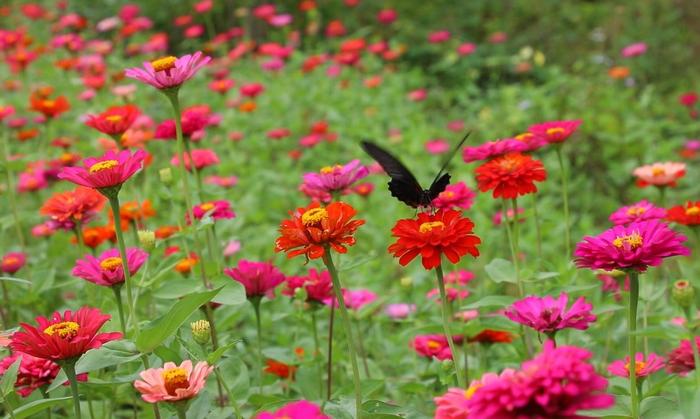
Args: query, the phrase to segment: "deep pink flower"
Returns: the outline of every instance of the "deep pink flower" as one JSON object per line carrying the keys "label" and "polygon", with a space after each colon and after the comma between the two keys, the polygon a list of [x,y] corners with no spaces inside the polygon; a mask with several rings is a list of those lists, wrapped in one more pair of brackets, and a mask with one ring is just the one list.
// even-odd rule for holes
{"label": "deep pink flower", "polygon": [[435,208],[454,209],[458,209],[467,210],[471,208],[474,202],[476,195],[476,193],[469,188],[464,182],[461,181],[457,183],[448,185],[445,190],[438,195],[432,202],[432,204]]}
{"label": "deep pink flower", "polygon": [[128,150],[124,150],[117,153],[111,150],[101,157],[95,158],[93,157],[84,159],[83,164],[84,167],[64,167],[58,175],[59,178],[90,188],[99,189],[117,187],[124,183],[142,167],[145,158],[147,154],[144,150],[139,149],[133,154]]}
{"label": "deep pink flower", "polygon": [[461,56],[466,56],[470,55],[476,51],[476,44],[467,42],[468,43],[463,43],[459,45],[457,49],[457,53]]}
{"label": "deep pink flower", "polygon": [[591,313],[592,305],[585,301],[584,297],[578,298],[567,310],[568,298],[568,293],[562,292],[556,300],[548,295],[543,297],[529,296],[515,302],[505,310],[504,315],[513,321],[532,328],[539,333],[544,333],[548,335],[553,335],[559,330],[566,328],[574,328],[580,330],[586,330],[591,322],[596,322],[596,316]]}
{"label": "deep pink flower", "polygon": [[431,358],[433,357],[442,360],[452,359],[452,354],[447,339],[445,335],[418,335],[410,342],[410,346],[415,350],[418,355],[425,357]]}
{"label": "deep pink flower", "polygon": [[200,204],[193,207],[193,214],[194,218],[200,220],[207,214],[214,220],[221,219],[230,219],[235,217],[235,214],[232,210],[229,202],[224,200],[219,200],[215,201],[211,201]]}
{"label": "deep pink flower", "polygon": [[442,139],[435,139],[425,142],[425,148],[429,153],[434,155],[446,153],[450,150],[450,145],[446,140]]}
{"label": "deep pink flower", "polygon": [[332,281],[329,272],[326,270],[320,272],[315,269],[310,269],[307,276],[299,276],[287,277],[286,286],[282,291],[282,295],[293,296],[298,288],[302,288],[306,291],[307,301],[311,301],[323,304],[328,300],[333,298],[333,294]]}
{"label": "deep pink flower", "polygon": [[141,81],[159,89],[168,89],[178,87],[195,75],[194,74],[211,60],[211,57],[205,56],[199,51],[191,55],[189,54],[178,58],[173,56],[169,56],[148,62],[143,62],[143,68],[130,68],[125,70],[125,76],[131,78]]}
{"label": "deep pink flower", "polygon": [[[87,255],[82,259],[77,260],[75,265],[71,272],[75,276],[84,279],[97,285],[106,286],[112,286],[122,284],[125,280],[121,257],[118,249],[109,249],[97,257],[91,255]],[[136,248],[126,248],[127,260],[127,265],[131,276],[135,275],[148,258],[148,254],[143,250]]]}
{"label": "deep pink flower", "polygon": [[[367,289],[350,290],[342,288],[342,291],[345,303],[348,309],[359,310],[364,306],[373,302],[377,299],[377,294]],[[324,304],[329,305],[334,304],[337,308],[338,304],[334,296],[325,300],[324,299]]]}
{"label": "deep pink flower", "polygon": [[14,274],[22,268],[26,263],[27,258],[25,253],[21,252],[9,252],[4,255],[0,261],[0,272],[11,274]]}
{"label": "deep pink flower", "polygon": [[639,42],[628,45],[621,50],[621,55],[626,58],[634,57],[642,55],[647,52],[647,44],[643,42]]}
{"label": "deep pink flower", "polygon": [[433,44],[446,42],[450,39],[451,35],[449,31],[444,30],[440,30],[440,31],[431,32],[428,36],[428,42]]}
{"label": "deep pink flower", "polygon": [[575,263],[579,268],[603,269],[608,271],[616,269],[624,270],[633,269],[642,273],[650,266],[659,266],[664,258],[681,255],[689,256],[690,250],[681,244],[687,240],[685,236],[670,229],[667,224],[658,220],[648,220],[650,221],[634,222],[626,226],[616,226],[596,236],[586,236],[577,246],[574,253],[576,257]]}
{"label": "deep pink flower", "polygon": [[215,366],[210,366],[204,361],[200,361],[193,367],[191,360],[185,360],[179,366],[172,362],[166,362],[162,368],[153,368],[145,370],[140,373],[141,380],[136,380],[133,385],[141,394],[142,399],[148,403],[167,402],[176,402],[193,398],[203,389],[206,383],[206,379],[213,370]]}
{"label": "deep pink flower", "polygon": [[464,147],[462,156],[464,161],[468,163],[476,161],[486,160],[503,155],[516,152],[522,152],[527,150],[527,145],[520,141],[508,138],[487,142],[478,146],[470,147]]}
{"label": "deep pink flower", "polygon": [[[490,373],[486,373],[481,379],[472,381],[466,390],[459,388],[450,388],[444,395],[434,398],[436,409],[434,419],[470,419],[468,405],[468,401],[481,386],[486,382],[499,378],[496,374]],[[474,415],[470,418],[474,419]]]}
{"label": "deep pink flower", "polygon": [[274,128],[276,129],[269,130],[266,135],[268,139],[278,140],[287,137],[291,134],[291,131],[287,128]]}
{"label": "deep pink flower", "polygon": [[280,270],[271,263],[263,262],[256,262],[245,260],[240,260],[236,268],[224,268],[224,273],[236,281],[241,283],[245,288],[247,298],[267,296],[269,298],[274,298],[274,289],[286,279]]}
{"label": "deep pink flower", "polygon": [[15,353],[0,360],[0,376],[2,376],[13,363],[21,357],[20,364],[14,386],[17,393],[23,397],[27,397],[37,389],[43,386],[48,386],[59,373],[60,367],[54,362],[18,352]]}
{"label": "deep pink flower", "polygon": [[304,174],[303,179],[304,188],[308,191],[317,191],[319,194],[324,193],[330,193],[344,190],[352,186],[353,183],[367,176],[369,172],[367,168],[363,166],[359,160],[353,160],[345,165],[325,166],[318,172],[313,172]]}
{"label": "deep pink flower", "polygon": [[459,270],[457,271],[449,272],[444,275],[444,279],[446,284],[451,284],[466,285],[476,278],[476,276],[473,272],[466,270]]}
{"label": "deep pink flower", "polygon": [[[641,378],[645,377],[663,368],[665,363],[663,358],[654,353],[650,353],[645,357],[644,353],[638,352],[635,356],[635,363],[634,368],[636,375],[636,377]],[[628,378],[630,374],[630,357],[626,356],[624,360],[617,360],[611,363],[608,367],[608,372],[613,375],[625,378]]]}
{"label": "deep pink flower", "polygon": [[394,9],[381,9],[377,14],[377,21],[382,24],[385,25],[389,25],[394,22],[397,18],[398,14],[397,13]]}
{"label": "deep pink flower", "polygon": [[[187,170],[191,170],[191,161],[193,161],[196,169],[199,170],[218,164],[220,161],[218,156],[215,151],[208,149],[194,149],[189,153],[185,153],[184,163]],[[175,166],[180,165],[179,157],[177,154],[171,159],[170,163]]]}
{"label": "deep pink flower", "polygon": [[[676,373],[684,377],[689,372],[695,370],[696,367],[694,359],[693,350],[690,340],[685,339],[680,342],[678,347],[674,349],[668,354],[666,368],[669,373]],[[695,345],[700,348],[700,336],[695,336]]]}
{"label": "deep pink flower", "polygon": [[528,128],[528,131],[545,139],[549,143],[559,143],[563,142],[575,132],[583,121],[580,120],[564,120],[560,121],[551,121],[533,125]]}
{"label": "deep pink flower", "polygon": [[609,219],[613,224],[618,225],[629,224],[627,223],[649,220],[660,220],[666,217],[666,209],[656,207],[651,203],[645,200],[641,201],[631,205],[622,207],[610,215]]}
{"label": "deep pink flower", "polygon": [[499,376],[490,380],[485,380],[482,386],[477,389],[467,404],[470,414],[477,418],[503,419],[522,418],[542,419],[551,418],[579,418],[578,411],[584,409],[602,409],[614,405],[614,396],[604,393],[608,383],[606,379],[596,373],[594,367],[587,362],[593,355],[585,349],[572,346],[554,347],[553,342],[549,341],[544,344],[543,352],[533,359],[523,363],[519,371],[506,370]]}
{"label": "deep pink flower", "polygon": [[[457,288],[452,286],[445,287],[446,297],[449,302],[453,302],[457,300],[463,300],[467,298],[470,294],[468,290],[464,289]],[[440,292],[438,288],[435,288],[426,293],[426,298],[431,299],[440,295]],[[442,302],[440,298],[436,298],[436,302],[441,304]]]}
{"label": "deep pink flower", "polygon": [[332,419],[328,416],[323,414],[319,406],[305,400],[299,400],[301,401],[292,402],[287,404],[276,411],[272,412],[267,411],[259,413],[254,419]]}
{"label": "deep pink flower", "polygon": [[684,106],[689,108],[694,106],[698,101],[700,97],[697,93],[693,92],[687,92],[679,96],[679,103]]}
{"label": "deep pink flower", "polygon": [[394,304],[389,304],[385,307],[384,312],[385,314],[395,320],[403,319],[408,317],[412,313],[416,311],[416,304],[396,303]]}
{"label": "deep pink flower", "polygon": [[427,97],[427,90],[425,89],[417,89],[408,93],[408,99],[415,102],[419,102],[425,100]]}
{"label": "deep pink flower", "polygon": [[250,83],[239,86],[239,91],[242,96],[253,98],[257,97],[259,94],[263,93],[265,89],[263,85],[259,83]]}

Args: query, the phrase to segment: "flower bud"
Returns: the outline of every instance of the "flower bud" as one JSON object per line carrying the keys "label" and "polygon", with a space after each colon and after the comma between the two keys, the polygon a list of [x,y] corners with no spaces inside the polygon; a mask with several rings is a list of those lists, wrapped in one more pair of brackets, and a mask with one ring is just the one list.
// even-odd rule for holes
{"label": "flower bud", "polygon": [[207,344],[210,340],[211,334],[209,321],[205,320],[198,320],[190,324],[191,328],[191,332],[194,339],[198,344],[203,345]]}
{"label": "flower bud", "polygon": [[159,170],[159,174],[160,180],[163,184],[168,185],[172,184],[173,180],[173,177],[171,168],[164,168]]}
{"label": "flower bud", "polygon": [[155,232],[148,230],[138,230],[137,234],[139,241],[141,247],[146,250],[149,251],[153,250],[155,246]]}
{"label": "flower bud", "polygon": [[695,296],[695,292],[693,287],[688,280],[678,280],[674,282],[672,290],[672,296],[675,302],[680,306],[686,308],[691,306],[694,300]]}
{"label": "flower bud", "polygon": [[408,288],[412,286],[413,282],[413,281],[412,277],[408,276],[400,278],[400,283],[403,288],[404,287]]}
{"label": "flower bud", "polygon": [[448,372],[453,370],[454,368],[454,364],[453,360],[449,359],[448,359],[441,361],[441,366],[442,370]]}

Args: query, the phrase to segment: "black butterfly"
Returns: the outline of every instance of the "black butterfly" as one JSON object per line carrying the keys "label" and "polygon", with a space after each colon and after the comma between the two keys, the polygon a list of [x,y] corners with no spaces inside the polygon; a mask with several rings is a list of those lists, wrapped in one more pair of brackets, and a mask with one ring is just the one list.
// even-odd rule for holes
{"label": "black butterfly", "polygon": [[362,140],[361,144],[364,150],[381,165],[384,170],[391,178],[388,184],[391,195],[413,208],[430,206],[432,201],[442,192],[445,190],[450,181],[450,175],[443,172],[454,155],[468,138],[471,132],[468,132],[465,136],[453,150],[443,165],[428,189],[423,189],[415,177],[397,158],[387,151],[372,142]]}

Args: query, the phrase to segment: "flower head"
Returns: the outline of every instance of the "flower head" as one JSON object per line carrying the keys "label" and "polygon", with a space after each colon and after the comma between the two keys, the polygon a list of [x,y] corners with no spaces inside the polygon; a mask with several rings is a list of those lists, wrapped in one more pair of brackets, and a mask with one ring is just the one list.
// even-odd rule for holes
{"label": "flower head", "polygon": [[60,367],[54,362],[18,352],[0,360],[0,377],[4,374],[11,365],[21,357],[20,364],[14,386],[17,393],[23,397],[27,397],[37,389],[44,386],[48,386],[59,373]]}
{"label": "flower head", "polygon": [[[680,342],[679,346],[670,352],[667,357],[667,371],[671,373],[676,373],[684,377],[688,372],[695,370],[696,367],[694,358],[693,349],[690,340],[685,339]],[[694,337],[696,346],[700,348],[700,337]]]}
{"label": "flower head", "polygon": [[568,293],[562,292],[556,300],[551,296],[540,297],[530,296],[517,301],[507,308],[504,314],[511,320],[532,328],[538,332],[551,335],[564,328],[573,328],[581,330],[587,329],[591,323],[596,321],[596,316],[591,313],[592,305],[586,302],[583,296],[578,299],[567,309]]}
{"label": "flower head", "polygon": [[621,225],[639,221],[652,220],[659,220],[666,217],[666,210],[655,206],[651,203],[645,200],[639,202],[632,205],[622,207],[609,216],[609,220],[616,225]]}
{"label": "flower head", "polygon": [[266,366],[263,371],[269,374],[275,375],[283,379],[294,379],[294,374],[297,368],[296,366],[291,365],[272,359],[265,360]]}
{"label": "flower head", "polygon": [[273,264],[265,262],[254,262],[246,260],[240,260],[236,268],[228,268],[224,269],[224,273],[236,281],[241,283],[245,288],[247,298],[267,296],[269,298],[274,297],[274,289],[285,280],[285,276]]}
{"label": "flower head", "polygon": [[470,147],[465,147],[463,151],[463,160],[467,163],[484,160],[489,160],[506,154],[527,151],[528,147],[526,143],[515,139],[508,138],[487,142],[478,146]]}
{"label": "flower head", "polygon": [[198,70],[208,63],[212,57],[204,56],[201,52],[197,52],[191,55],[189,54],[178,58],[173,56],[169,56],[143,63],[143,68],[130,68],[125,70],[125,76],[143,82],[159,89],[166,89],[177,88],[196,74]]}
{"label": "flower head", "polygon": [[121,136],[129,129],[141,112],[135,105],[128,104],[123,106],[113,106],[109,108],[104,112],[98,115],[89,115],[86,124],[100,132],[112,136]]}
{"label": "flower head", "polygon": [[578,128],[582,122],[581,120],[564,120],[562,121],[551,121],[533,125],[528,128],[528,131],[545,139],[549,143],[559,143],[563,142],[573,134]]}
{"label": "flower head", "polygon": [[644,187],[651,185],[659,187],[664,187],[668,186],[672,187],[676,187],[676,181],[685,175],[686,169],[685,163],[667,162],[662,163],[656,163],[639,167],[633,170],[633,174],[637,179],[637,186]]}
{"label": "flower head", "polygon": [[475,342],[482,343],[488,345],[495,343],[509,343],[513,341],[514,337],[512,333],[502,330],[486,329],[468,339],[469,342]]}
{"label": "flower head", "polygon": [[79,185],[75,190],[56,193],[47,199],[40,209],[41,214],[49,217],[54,228],[72,229],[78,224],[85,224],[94,218],[103,207],[106,200],[101,194],[93,189]]}
{"label": "flower head", "polygon": [[213,220],[224,219],[230,219],[235,217],[235,214],[232,210],[229,202],[224,200],[219,200],[202,203],[193,207],[193,215],[195,219],[202,219],[207,213]]}
{"label": "flower head", "polygon": [[352,220],[357,211],[351,206],[342,202],[334,202],[323,208],[315,202],[304,208],[297,208],[295,212],[290,212],[291,218],[283,221],[280,225],[280,236],[275,243],[275,252],[286,251],[289,258],[303,254],[308,258],[313,259],[323,257],[326,245],[340,253],[347,253],[347,246],[355,245],[354,233],[364,222],[364,220]]}
{"label": "flower head", "polygon": [[493,197],[496,198],[512,199],[527,194],[537,192],[536,182],[544,181],[547,177],[547,173],[542,163],[527,155],[516,153],[511,153],[494,159],[478,167],[475,172],[479,190],[485,192],[489,190],[493,190]]}
{"label": "flower head", "polygon": [[7,252],[0,260],[0,272],[11,274],[14,274],[22,268],[26,263],[27,258],[25,253],[21,252]]}
{"label": "flower head", "polygon": [[439,360],[443,360],[452,359],[452,355],[446,335],[418,335],[410,342],[410,346],[415,350],[417,354],[424,357],[433,358],[433,357]]}
{"label": "flower head", "polygon": [[434,419],[469,419],[468,401],[481,386],[483,382],[497,377],[495,374],[487,373],[479,380],[474,380],[466,390],[459,388],[449,388],[447,392],[443,395],[433,399],[436,405],[436,409]]}
{"label": "flower head", "polygon": [[[185,167],[189,172],[193,161],[195,167],[198,171],[211,166],[218,164],[220,161],[215,151],[208,149],[194,149],[189,153],[185,153],[184,162]],[[180,165],[179,155],[175,155],[171,160],[171,164],[175,166]]]}
{"label": "flower head", "polygon": [[55,361],[77,359],[89,350],[101,347],[104,343],[122,338],[122,334],[117,332],[103,333],[98,333],[99,329],[112,317],[102,313],[96,308],[84,307],[75,312],[67,310],[63,313],[55,312],[50,320],[41,316],[36,318],[38,326],[33,326],[26,323],[21,323],[22,331],[15,332],[12,336],[11,348],[16,351],[26,353],[39,358]]}
{"label": "flower head", "polygon": [[292,402],[287,404],[276,411],[272,412],[267,411],[259,413],[254,419],[332,419],[328,416],[323,414],[319,406],[305,400],[299,400],[301,401]]}
{"label": "flower head", "polygon": [[666,218],[669,221],[688,226],[700,226],[700,201],[693,202],[689,200],[684,206],[682,205],[675,206],[669,209]]}
{"label": "flower head", "polygon": [[681,244],[686,241],[686,237],[672,230],[663,222],[656,220],[649,221],[633,222],[626,226],[618,225],[596,236],[587,236],[578,244],[574,253],[577,267],[587,267],[593,269],[603,269],[609,271],[616,269],[625,270],[633,269],[642,273],[650,266],[659,266],[664,258],[681,255],[690,255],[690,250]]}
{"label": "flower head", "polygon": [[460,211],[439,209],[433,215],[426,212],[419,213],[416,219],[404,219],[398,220],[392,231],[393,236],[397,238],[396,242],[389,246],[388,251],[399,258],[399,262],[403,267],[420,254],[424,268],[431,269],[438,267],[441,263],[441,257],[443,253],[451,263],[456,264],[465,254],[470,254],[474,257],[480,255],[477,247],[481,242],[480,238],[472,233],[474,225],[470,219],[462,216]]}
{"label": "flower head", "polygon": [[298,288],[302,288],[306,291],[307,301],[312,302],[323,303],[333,297],[332,281],[329,272],[326,270],[319,272],[315,269],[310,269],[307,276],[299,276],[287,277],[286,286],[282,291],[282,295],[293,296]]}
{"label": "flower head", "polygon": [[344,165],[337,165],[324,167],[318,172],[306,173],[303,177],[303,182],[306,189],[311,190],[319,191],[319,193],[330,193],[347,189],[358,180],[366,177],[369,173],[368,169],[360,164],[360,160],[354,160]]}
{"label": "flower head", "polygon": [[101,189],[119,187],[140,169],[146,157],[146,152],[142,150],[138,150],[133,154],[128,150],[124,150],[117,153],[110,150],[103,156],[96,158],[86,158],[83,163],[83,167],[64,167],[58,175],[59,178],[87,187],[97,189]]}
{"label": "flower head", "polygon": [[432,201],[432,205],[436,208],[453,209],[458,208],[464,210],[468,210],[473,205],[476,193],[469,188],[465,183],[460,181],[454,184],[447,185],[446,189],[442,192]]}
{"label": "flower head", "polygon": [[172,362],[166,362],[162,368],[153,368],[145,370],[140,373],[141,380],[136,380],[133,385],[141,394],[142,399],[148,403],[167,402],[174,402],[191,399],[198,395],[200,391],[204,388],[208,375],[213,371],[214,367],[209,365],[204,361],[200,361],[193,368],[192,361],[186,359],[179,366]]}
{"label": "flower head", "polygon": [[[663,358],[654,353],[650,353],[645,357],[644,353],[639,352],[635,356],[635,361],[634,370],[637,378],[641,378],[645,377],[663,368],[665,363]],[[626,356],[624,360],[617,360],[613,362],[607,367],[610,374],[621,377],[626,378],[630,377],[630,371],[631,367],[630,362],[630,357]]]}
{"label": "flower head", "polygon": [[[121,284],[125,281],[121,257],[118,249],[109,249],[97,257],[91,255],[87,255],[82,259],[77,260],[75,265],[71,273],[75,276],[84,279],[97,285],[106,286],[112,286]],[[148,254],[143,250],[136,248],[126,248],[127,264],[130,275],[135,275],[148,258]]]}
{"label": "flower head", "polygon": [[412,313],[416,311],[416,304],[398,303],[394,304],[389,304],[385,307],[384,312],[385,314],[395,320],[403,319],[408,317]]}
{"label": "flower head", "polygon": [[[342,290],[344,301],[348,309],[358,310],[367,305],[375,301],[378,297],[376,293],[366,289],[350,290],[343,288]],[[330,305],[332,304],[338,307],[338,303],[334,296],[332,296],[324,301],[325,304]]]}

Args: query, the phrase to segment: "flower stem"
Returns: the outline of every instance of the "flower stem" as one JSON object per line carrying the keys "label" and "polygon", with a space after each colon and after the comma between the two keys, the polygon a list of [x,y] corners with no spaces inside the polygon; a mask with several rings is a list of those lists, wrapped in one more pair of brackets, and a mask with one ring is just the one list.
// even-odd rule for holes
{"label": "flower stem", "polygon": [[[631,366],[636,358],[636,337],[637,309],[639,294],[639,282],[638,278],[639,274],[635,271],[630,271],[629,275],[630,285],[628,319],[628,351]],[[637,391],[636,378],[636,373],[630,373],[631,414],[633,419],[639,419],[639,395]]]}
{"label": "flower stem", "polygon": [[23,230],[20,221],[15,188],[14,176],[8,164],[9,160],[8,144],[9,142],[9,132],[5,127],[0,143],[2,147],[0,151],[0,162],[2,162],[5,169],[7,181],[7,190],[8,198],[12,213],[19,243],[23,250],[25,250],[26,242]]}
{"label": "flower stem", "polygon": [[116,285],[111,287],[114,294],[117,307],[120,320],[121,330],[124,335],[126,335],[126,323],[124,315],[122,300],[121,293],[121,285]]}
{"label": "flower stem", "polygon": [[[14,419],[15,418],[13,409],[8,400],[5,397],[4,402],[5,408],[9,414],[10,419]],[[49,417],[50,419],[50,416]]]}
{"label": "flower stem", "polygon": [[317,368],[318,368],[319,394],[319,398],[322,397],[323,391],[322,363],[320,362],[321,358],[320,353],[320,347],[319,343],[316,310],[312,308],[311,313],[311,321],[312,333],[314,341],[314,349],[313,358]]}
{"label": "flower stem", "polygon": [[256,318],[257,340],[257,356],[258,366],[259,388],[259,393],[262,394],[263,392],[263,367],[262,344],[262,332],[260,311],[260,307],[261,297],[256,297],[250,300],[254,308]]}
{"label": "flower stem", "polygon": [[75,369],[75,359],[70,361],[64,361],[61,365],[69,381],[74,403],[74,413],[76,419],[81,419],[80,400],[78,390],[78,386],[76,374]]}
{"label": "flower stem", "polygon": [[503,199],[503,216],[502,218],[505,225],[510,248],[511,254],[511,258],[514,270],[515,277],[517,286],[518,297],[523,299],[524,293],[523,286],[520,279],[519,272],[518,264],[517,251],[515,242],[514,237],[510,223],[507,217],[507,201]]}
{"label": "flower stem", "polygon": [[537,193],[532,194],[533,198],[533,216],[535,225],[537,244],[536,248],[537,250],[538,262],[538,266],[541,266],[542,260],[542,249],[541,242],[542,244],[541,228],[539,216],[538,205]]}
{"label": "flower stem", "polygon": [[449,316],[449,303],[446,294],[442,266],[441,264],[436,267],[436,274],[442,306],[442,319],[443,327],[453,359],[458,385],[461,388],[466,388],[466,385],[464,381],[464,377],[459,370],[459,365],[458,354],[456,350],[449,324],[450,319]]}
{"label": "flower stem", "polygon": [[332,373],[333,369],[332,366],[333,342],[334,332],[335,310],[335,305],[331,303],[329,318],[328,350],[327,375],[327,395],[326,400],[330,400],[332,392]]}
{"label": "flower stem", "polygon": [[[187,216],[190,220],[194,220],[192,213],[192,207],[187,170],[185,164],[185,146],[182,131],[180,105],[177,91],[166,93],[166,95],[171,103],[173,111],[176,130],[176,142],[177,148],[181,181],[182,183],[186,207],[185,212]],[[190,160],[190,166],[194,167],[194,162]]]}
{"label": "flower stem", "polygon": [[330,247],[326,245],[324,250],[323,261],[331,276],[335,295],[338,302],[339,309],[344,327],[352,366],[355,395],[356,415],[358,419],[362,417],[362,400],[359,370],[357,360],[357,356],[353,338],[351,321],[346,307],[338,274],[332,259]]}
{"label": "flower stem", "polygon": [[359,354],[362,361],[365,373],[366,378],[370,379],[371,378],[368,365],[366,352],[362,335],[361,325],[358,320],[356,324],[357,328],[357,341]]}
{"label": "flower stem", "polygon": [[568,191],[567,175],[565,170],[563,158],[563,154],[560,146],[555,147],[560,168],[562,188],[562,196],[564,211],[565,233],[565,240],[566,258],[567,262],[571,257],[571,243],[570,220],[569,212]]}
{"label": "flower stem", "polygon": [[119,221],[119,208],[120,208],[118,195],[115,194],[109,198],[114,220],[118,220],[115,223],[115,231],[119,250],[122,261],[122,266],[126,285],[127,303],[129,310],[129,314],[131,323],[134,327],[135,334],[138,335],[139,329],[133,300],[133,296],[131,280],[125,244],[123,234]]}

